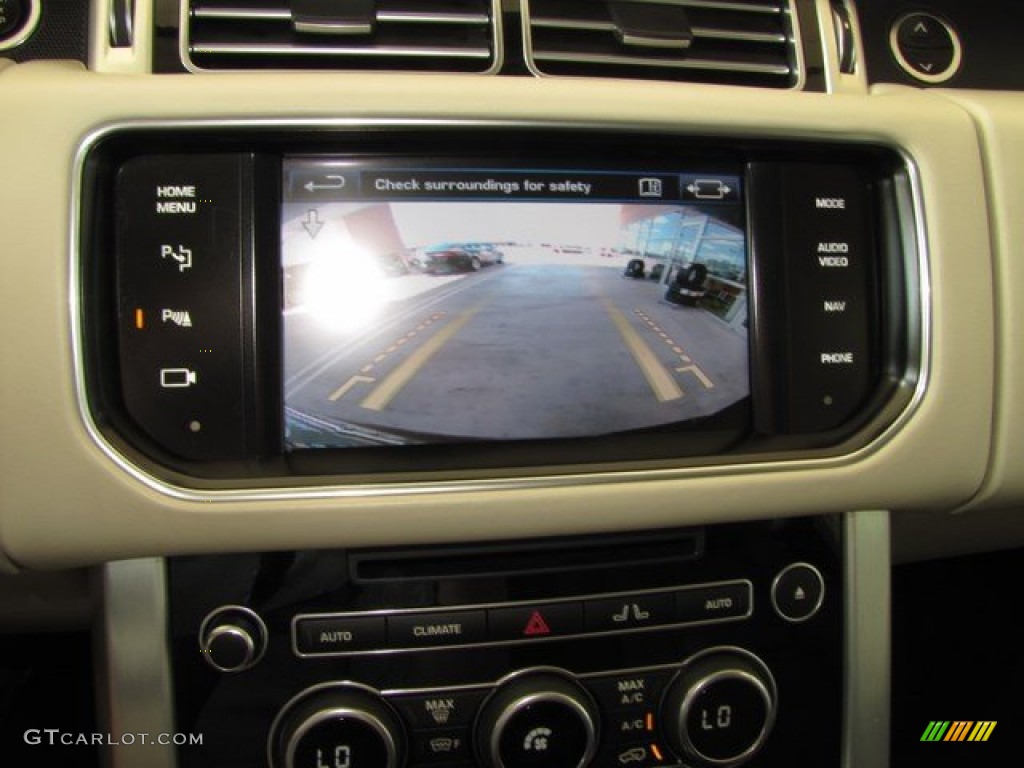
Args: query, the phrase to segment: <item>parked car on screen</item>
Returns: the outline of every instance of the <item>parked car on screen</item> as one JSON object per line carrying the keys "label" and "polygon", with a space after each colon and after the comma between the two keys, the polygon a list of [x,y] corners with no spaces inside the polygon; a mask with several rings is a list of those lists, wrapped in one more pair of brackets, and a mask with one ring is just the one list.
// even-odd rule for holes
{"label": "parked car on screen", "polygon": [[414,264],[420,271],[430,274],[446,274],[477,271],[484,266],[502,263],[504,256],[502,252],[487,244],[473,243],[442,243],[418,250],[413,259]]}

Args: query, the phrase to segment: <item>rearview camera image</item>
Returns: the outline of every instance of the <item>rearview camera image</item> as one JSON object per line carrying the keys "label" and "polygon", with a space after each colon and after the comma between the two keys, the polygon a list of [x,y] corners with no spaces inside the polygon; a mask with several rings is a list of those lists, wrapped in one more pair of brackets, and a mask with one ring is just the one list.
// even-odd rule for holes
{"label": "rearview camera image", "polygon": [[723,411],[748,396],[747,260],[737,179],[700,179],[687,198],[685,177],[615,176],[603,195],[597,174],[503,173],[372,173],[295,160],[286,170],[286,194],[282,219],[283,331],[286,446],[291,450],[427,443],[575,438],[682,425]]}

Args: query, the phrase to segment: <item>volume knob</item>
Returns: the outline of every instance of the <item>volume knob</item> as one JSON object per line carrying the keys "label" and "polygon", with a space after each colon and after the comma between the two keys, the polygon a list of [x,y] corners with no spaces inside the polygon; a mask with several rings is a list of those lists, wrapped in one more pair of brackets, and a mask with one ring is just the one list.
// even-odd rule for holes
{"label": "volume knob", "polygon": [[240,672],[253,666],[260,660],[266,648],[267,642],[267,629],[260,617],[249,609],[241,606],[224,606],[210,613],[202,623],[199,634],[200,650],[210,665],[221,672]]}

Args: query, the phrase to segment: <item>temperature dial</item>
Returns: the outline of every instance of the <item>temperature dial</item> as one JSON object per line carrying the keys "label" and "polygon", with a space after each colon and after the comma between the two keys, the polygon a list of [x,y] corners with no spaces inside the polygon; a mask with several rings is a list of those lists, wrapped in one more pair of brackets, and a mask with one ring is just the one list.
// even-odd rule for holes
{"label": "temperature dial", "polygon": [[358,766],[373,766],[377,768],[397,768],[402,762],[405,739],[399,718],[375,691],[353,684],[340,684],[313,688],[300,694],[285,707],[272,725],[268,745],[268,759],[273,768],[354,768]]}
{"label": "temperature dial", "polygon": [[742,764],[755,755],[767,738],[774,724],[776,709],[776,688],[769,669],[754,655],[737,648],[717,648],[703,652],[686,661],[667,689],[662,710],[664,731],[671,747],[696,765],[729,768]]}

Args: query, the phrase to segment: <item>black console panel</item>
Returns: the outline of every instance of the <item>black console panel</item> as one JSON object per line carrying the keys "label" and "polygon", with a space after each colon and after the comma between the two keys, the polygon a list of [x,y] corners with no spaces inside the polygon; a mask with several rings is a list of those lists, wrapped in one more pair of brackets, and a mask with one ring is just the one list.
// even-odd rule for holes
{"label": "black console panel", "polygon": [[179,766],[266,766],[383,768],[387,766],[501,766],[510,767],[736,765],[839,766],[840,753],[843,594],[838,520],[825,519],[739,524],[611,537],[594,537],[451,548],[374,551],[310,551],[179,558],[169,561],[170,624],[178,732],[203,733],[203,745],[178,748]]}

